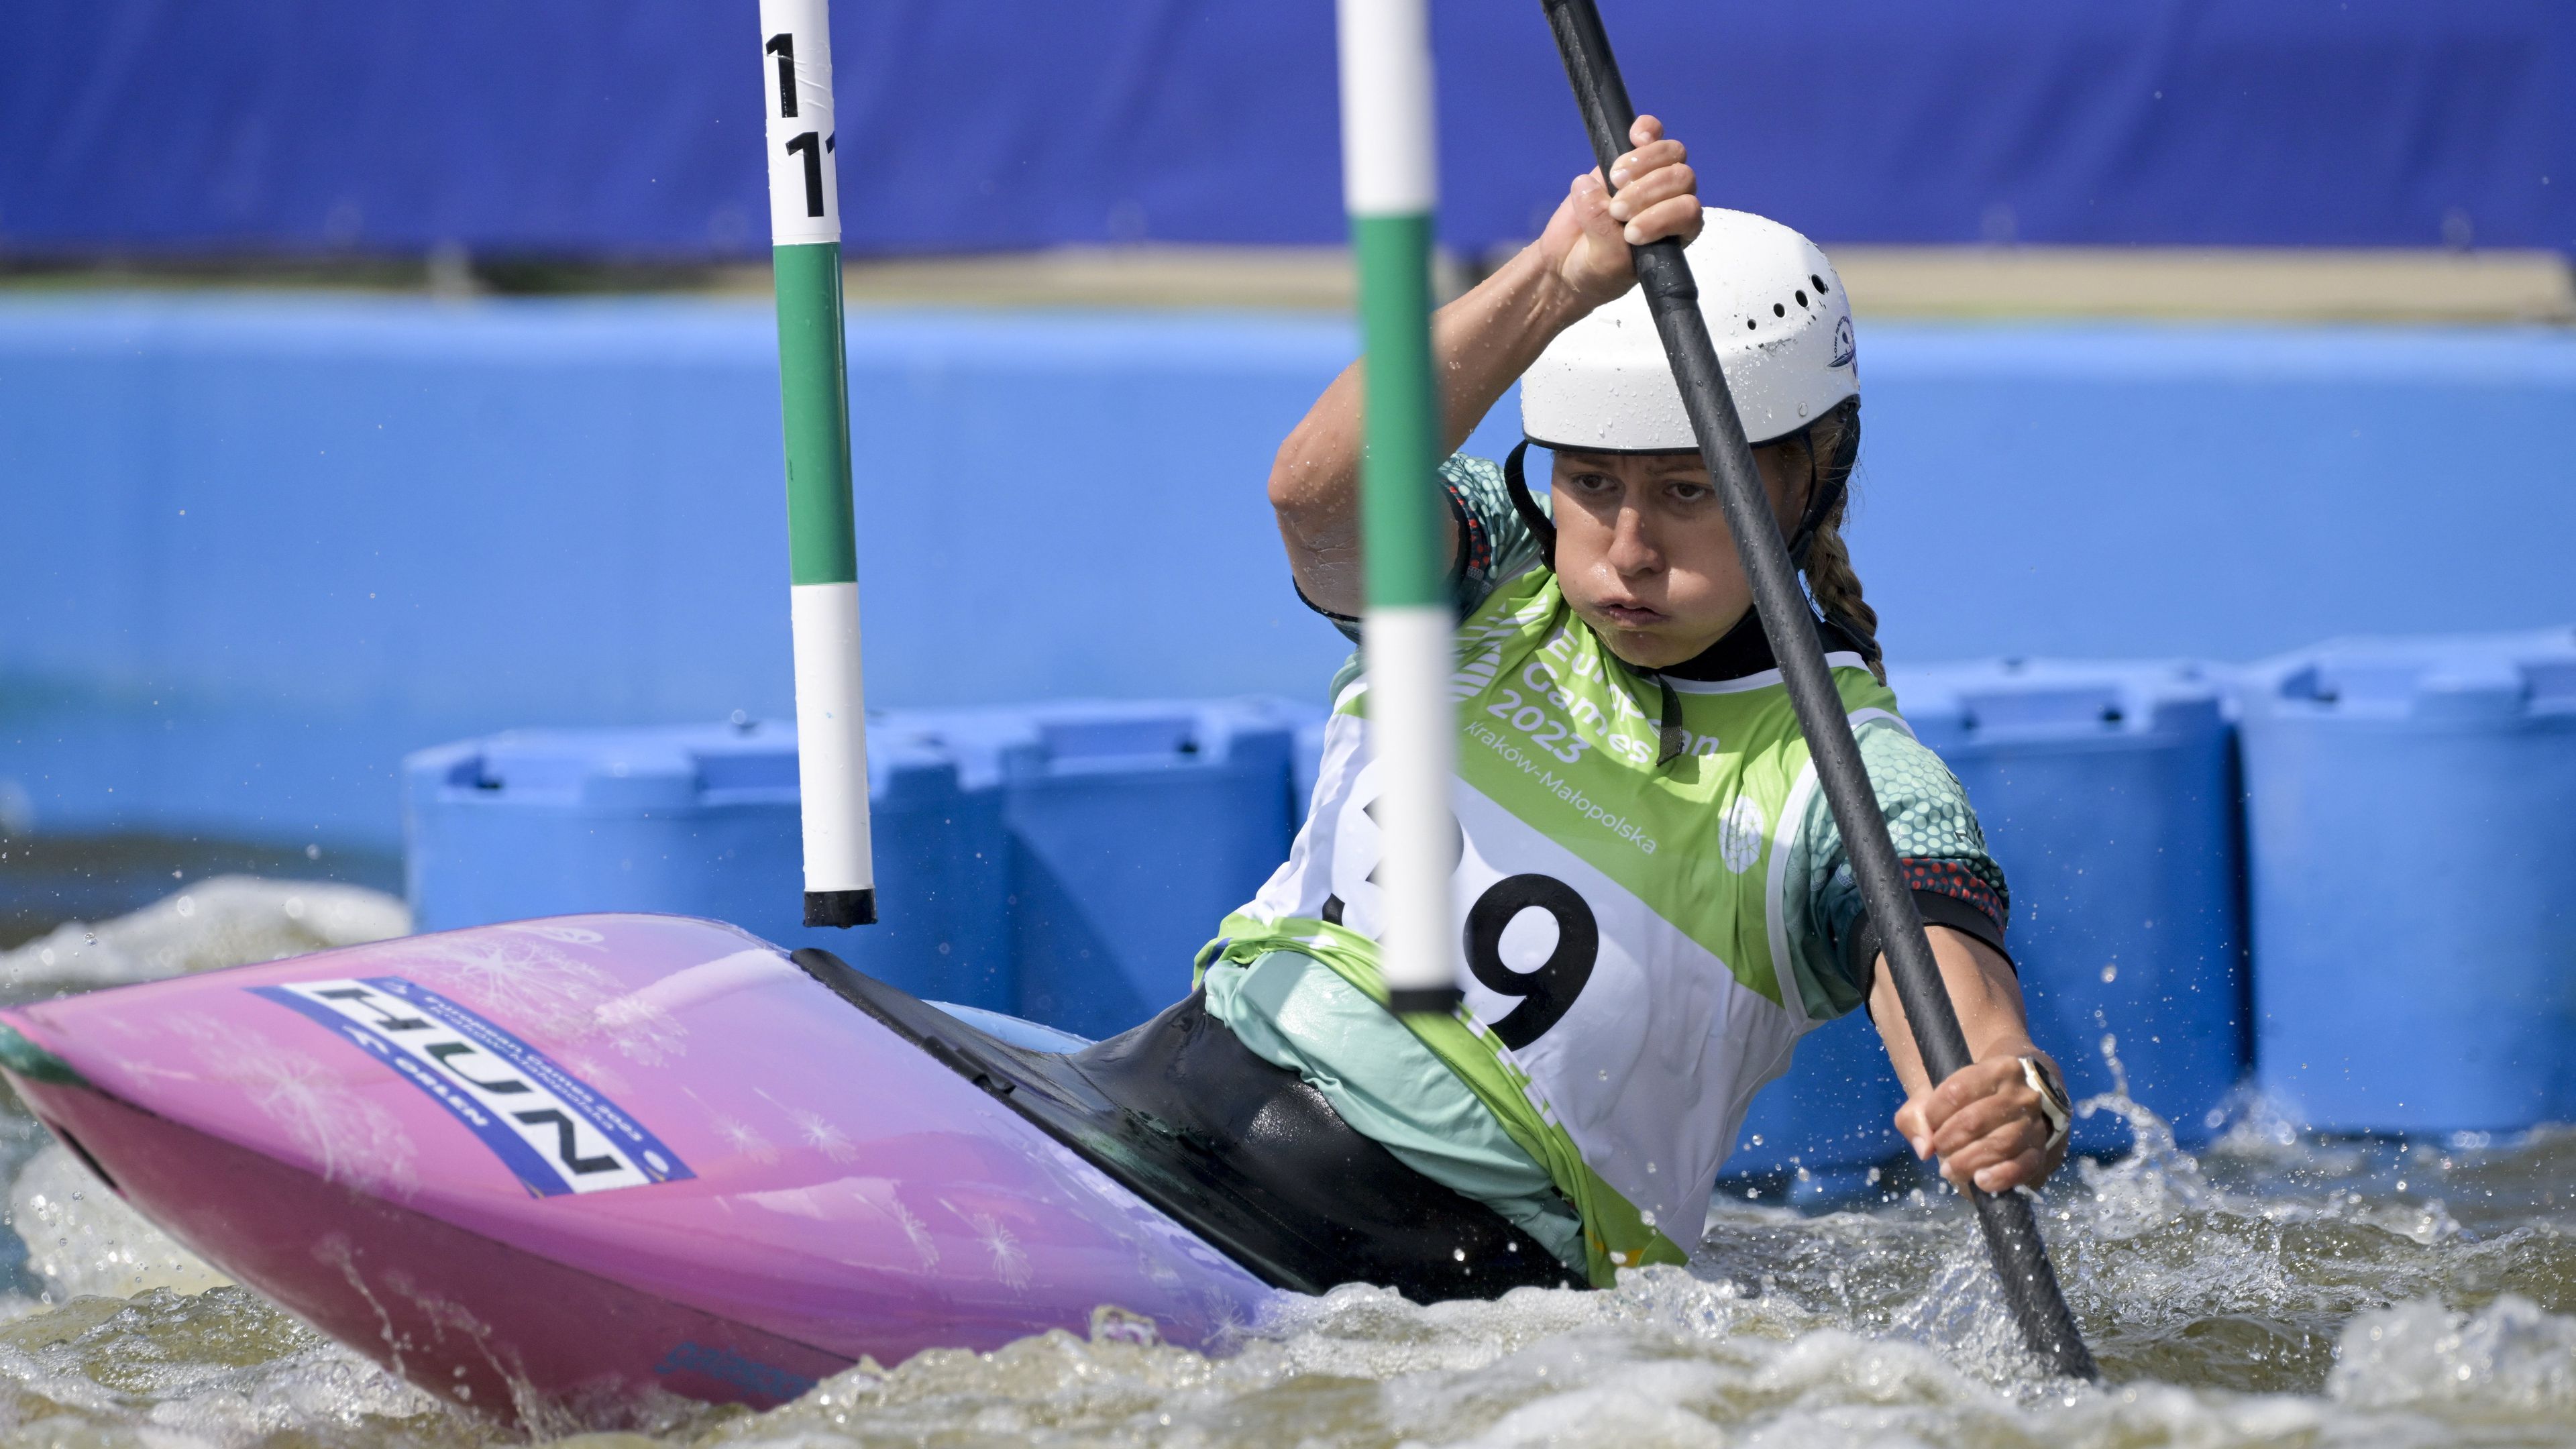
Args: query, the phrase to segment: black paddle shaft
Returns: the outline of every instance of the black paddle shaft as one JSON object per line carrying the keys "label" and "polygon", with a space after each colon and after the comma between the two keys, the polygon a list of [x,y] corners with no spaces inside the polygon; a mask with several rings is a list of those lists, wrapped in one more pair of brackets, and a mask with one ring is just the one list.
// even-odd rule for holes
{"label": "black paddle shaft", "polygon": [[[1872,920],[1877,923],[1899,996],[1931,1079],[1937,1084],[1971,1063],[1971,1056],[1827,666],[1812,614],[1777,526],[1698,302],[1698,294],[1680,241],[1669,239],[1632,249],[1633,261],[1753,592],[1753,597]],[[2033,1352],[2057,1373],[2090,1380],[2099,1375],[2063,1296],[2026,1195],[1991,1195],[1971,1187],[1984,1236],[2023,1335]],[[1635,116],[1593,0],[1542,0],[1606,183],[1613,160],[1625,153]]]}

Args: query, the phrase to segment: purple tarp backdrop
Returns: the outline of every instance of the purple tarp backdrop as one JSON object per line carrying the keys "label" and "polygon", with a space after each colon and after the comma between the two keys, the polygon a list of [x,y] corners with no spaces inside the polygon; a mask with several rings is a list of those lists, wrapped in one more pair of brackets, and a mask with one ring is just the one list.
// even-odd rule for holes
{"label": "purple tarp backdrop", "polygon": [[[2044,0],[1844,0],[1796,7],[1740,0],[1620,0],[1605,7],[1637,100],[1695,141],[1710,198],[1775,215],[1827,241],[2576,247],[2576,8],[2554,0],[2145,0],[2113,7]],[[754,6],[694,0],[17,0],[0,8],[0,253],[416,253],[447,244],[478,252],[756,257],[764,252]],[[1132,240],[1313,244],[1341,237],[1330,6],[1322,0],[842,0],[834,9],[845,230],[853,251],[906,252]],[[1446,241],[1468,251],[1529,236],[1585,151],[1535,0],[1436,0]]]}

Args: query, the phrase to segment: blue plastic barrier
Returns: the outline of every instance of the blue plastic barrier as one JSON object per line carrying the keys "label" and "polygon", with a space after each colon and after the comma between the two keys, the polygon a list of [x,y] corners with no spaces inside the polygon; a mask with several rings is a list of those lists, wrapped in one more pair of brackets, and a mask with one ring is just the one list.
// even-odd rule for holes
{"label": "blue plastic barrier", "polygon": [[[434,304],[412,298],[77,295],[0,299],[0,540],[41,540],[0,577],[0,781],[16,781],[43,831],[147,830],[390,851],[398,839],[397,763],[407,751],[521,726],[664,723],[790,713],[774,317],[758,305],[635,299]],[[2576,333],[2513,329],[1898,325],[1863,320],[1868,422],[1851,547],[1896,658],[1997,654],[2256,658],[2339,632],[2525,628],[2576,612],[2560,554],[2576,523],[2561,456],[2576,391]],[[1279,440],[1358,346],[1351,327],[1331,318],[854,312],[850,358],[870,698],[881,707],[962,707],[1041,697],[1320,696],[1349,643],[1295,600],[1262,486]],[[2466,438],[2478,438],[2491,508],[2424,513],[2399,506]],[[1499,458],[1518,423],[1508,399],[1468,449]]]}
{"label": "blue plastic barrier", "polygon": [[1880,1181],[1879,1167],[1909,1150],[1892,1127],[1892,1116],[1905,1100],[1880,1038],[1864,1009],[1817,1027],[1798,1043],[1791,1071],[1758,1093],[1737,1136],[1737,1149],[1721,1167],[1722,1180],[1787,1175],[1792,1202],[1823,1205],[1865,1198]]}
{"label": "blue plastic barrier", "polygon": [[[2106,1049],[2116,1057],[2132,1098],[2168,1119],[2185,1146],[2209,1139],[2224,1099],[2245,1075],[2248,1045],[2236,790],[2231,736],[2218,683],[2190,664],[2008,661],[1899,672],[1892,676],[1908,721],[1963,782],[2014,899],[2007,941],[2020,971],[2035,1041],[2056,1056],[2078,1101],[2116,1086]],[[2126,1119],[2099,1111],[2075,1123],[2075,1149],[2102,1153],[2127,1146]]]}
{"label": "blue plastic barrier", "polygon": [[1302,828],[1310,813],[1320,775],[1330,711],[1322,706],[1285,701],[1272,701],[1272,712],[1293,728],[1290,764],[1292,825]]}
{"label": "blue plastic barrier", "polygon": [[639,910],[722,918],[783,946],[821,945],[869,973],[926,997],[1007,1012],[1015,1003],[1004,905],[1006,853],[997,793],[961,790],[955,763],[924,742],[875,733],[869,742],[873,841],[882,917],[876,925],[841,932],[803,927],[795,734],[792,724],[756,722],[743,726],[518,732],[416,752],[404,764],[407,888],[419,928],[434,930],[537,916],[599,910]]}
{"label": "blue plastic barrier", "polygon": [[919,742],[956,758],[967,790],[997,790],[1009,841],[1009,916],[1018,991],[1016,1014],[1083,1036],[1113,1036],[1189,992],[1192,959],[1228,911],[1246,902],[1286,856],[1293,820],[1289,758],[1294,725],[1268,701],[1056,703],[1030,707],[894,713],[879,728],[892,740]]}
{"label": "blue plastic barrier", "polygon": [[1314,792],[1319,780],[1325,745],[1326,723],[1320,720],[1298,726],[1294,737],[1292,761],[1292,794],[1296,819],[1302,824],[1311,813]]}
{"label": "blue plastic barrier", "polygon": [[[2078,1100],[2116,1085],[2102,1046],[2111,1037],[2132,1097],[2166,1117],[2186,1144],[2207,1140],[2222,1101],[2242,1077],[2246,1061],[2239,872],[2230,740],[2217,686],[2191,665],[2149,663],[1991,662],[1895,672],[1892,678],[1909,723],[1960,777],[2012,888],[2014,911],[2007,938],[2020,970],[2036,1041],[2060,1059]],[[1757,1096],[1726,1174],[1796,1171],[1795,1195],[1829,1199],[1858,1193],[1872,1168],[1906,1148],[1888,1122],[1903,1097],[1874,1028],[1854,1014],[1802,1040],[1792,1071]],[[2112,1153],[2128,1144],[2125,1118],[2099,1112],[2074,1125],[2075,1150]]]}
{"label": "blue plastic barrier", "polygon": [[2576,1115],[2576,806],[2576,629],[2514,635],[2338,640],[2246,671],[2239,692],[2247,788],[2258,1079],[2289,1110],[2318,1130],[2372,1132],[2512,1130]]}

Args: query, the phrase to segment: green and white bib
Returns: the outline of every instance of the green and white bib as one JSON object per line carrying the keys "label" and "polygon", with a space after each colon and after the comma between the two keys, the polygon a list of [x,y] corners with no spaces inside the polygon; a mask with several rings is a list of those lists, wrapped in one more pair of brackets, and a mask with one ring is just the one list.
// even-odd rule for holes
{"label": "green and white bib", "polygon": [[[1786,882],[1791,844],[1816,786],[1809,755],[1776,672],[1716,683],[1671,680],[1684,732],[1682,754],[1658,765],[1664,699],[1657,681],[1617,661],[1567,607],[1552,572],[1535,568],[1498,586],[1459,628],[1456,914],[1463,925],[1457,966],[1465,1000],[1455,1019],[1407,1017],[1407,1024],[1462,1077],[1581,1212],[1596,1282],[1631,1264],[1683,1257],[1665,1227],[1695,1239],[1712,1185],[1755,1092],[1786,1069],[1794,1042],[1811,1024],[1788,967]],[[1226,926],[1215,951],[1242,962],[1279,948],[1307,952],[1382,1001],[1375,961],[1378,774],[1366,747],[1366,680],[1349,682],[1335,703],[1312,812],[1286,863]],[[1894,696],[1850,653],[1827,658],[1852,719],[1897,721]]]}

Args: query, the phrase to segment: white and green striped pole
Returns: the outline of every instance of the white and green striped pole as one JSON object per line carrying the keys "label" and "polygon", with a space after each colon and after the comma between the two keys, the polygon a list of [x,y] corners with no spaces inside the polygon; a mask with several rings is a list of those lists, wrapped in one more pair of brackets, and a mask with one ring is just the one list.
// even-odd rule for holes
{"label": "white and green striped pole", "polygon": [[848,927],[876,920],[870,841],[837,192],[827,0],[760,0],[769,184],[787,477],[794,673],[798,734],[806,926]]}
{"label": "white and green striped pole", "polygon": [[1357,263],[1365,357],[1362,525],[1366,594],[1364,621],[1370,748],[1381,778],[1378,815],[1383,839],[1381,965],[1394,1011],[1446,1011],[1457,1005],[1459,947],[1452,906],[1453,633],[1436,477],[1442,436],[1430,346],[1430,263],[1435,184],[1431,58],[1426,0],[1337,0],[1345,192]]}

